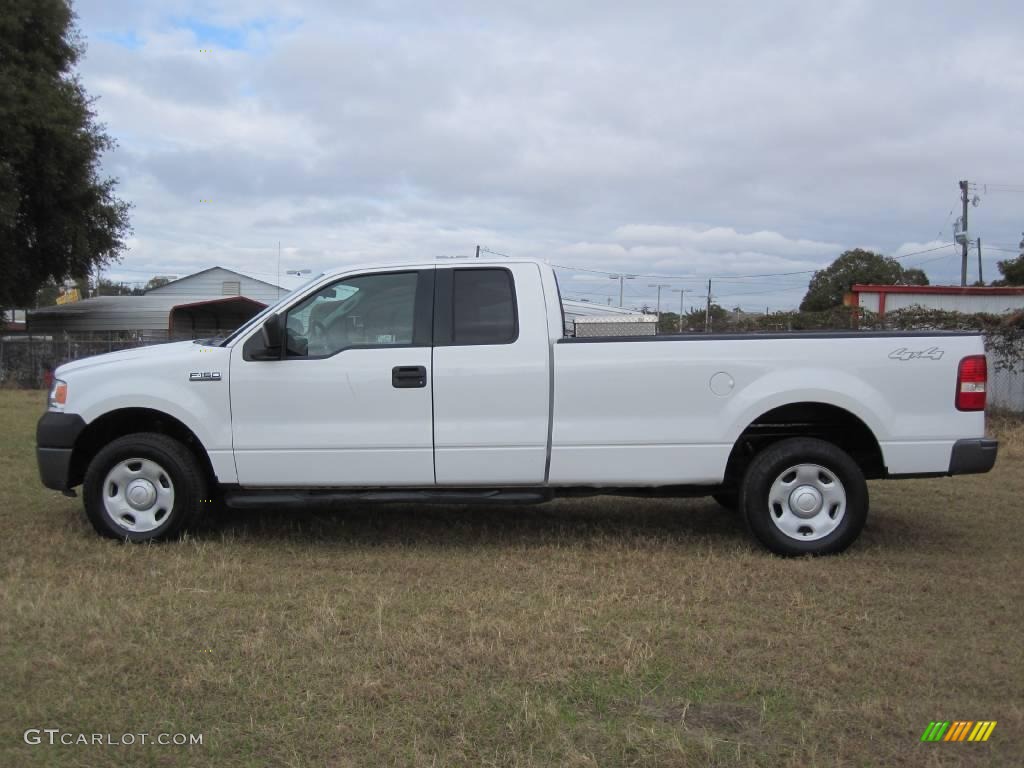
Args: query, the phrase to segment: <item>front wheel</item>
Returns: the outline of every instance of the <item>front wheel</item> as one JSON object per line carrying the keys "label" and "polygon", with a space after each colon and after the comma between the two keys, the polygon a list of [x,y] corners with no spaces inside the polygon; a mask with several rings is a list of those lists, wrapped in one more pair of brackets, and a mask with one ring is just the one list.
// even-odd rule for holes
{"label": "front wheel", "polygon": [[105,446],[90,462],[83,482],[83,498],[86,515],[97,532],[104,536],[131,541],[145,541],[171,538],[180,535],[195,518],[203,501],[207,499],[207,479],[194,454],[182,443],[165,435],[154,433],[139,433],[122,437]]}
{"label": "front wheel", "polygon": [[842,552],[855,541],[866,523],[868,508],[868,491],[863,472],[847,453],[831,443],[811,438],[791,438],[773,444],[755,456],[746,471],[742,487],[740,506],[750,530],[757,540],[772,552],[784,555],[821,555]]}

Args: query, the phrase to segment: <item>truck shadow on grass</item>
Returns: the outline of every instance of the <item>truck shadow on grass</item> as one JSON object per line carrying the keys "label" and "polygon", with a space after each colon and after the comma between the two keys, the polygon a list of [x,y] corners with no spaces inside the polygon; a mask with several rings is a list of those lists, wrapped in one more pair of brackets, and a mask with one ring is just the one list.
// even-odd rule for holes
{"label": "truck shadow on grass", "polygon": [[568,544],[606,543],[609,539],[638,540],[676,544],[712,544],[747,548],[751,546],[740,517],[708,499],[638,500],[615,497],[598,497],[584,500],[560,500],[531,506],[376,504],[343,503],[261,511],[220,509],[207,516],[193,531],[192,537],[203,540],[226,538],[320,542],[354,545],[386,545],[464,547],[523,545],[530,546],[556,546]]}
{"label": "truck shadow on grass", "polygon": [[[581,546],[606,546],[610,541],[651,547],[668,546],[691,550],[709,547],[764,552],[749,536],[740,514],[724,509],[711,499],[635,499],[619,497],[597,497],[586,499],[559,500],[535,505],[446,505],[330,503],[303,507],[257,510],[218,509],[206,515],[189,535],[199,541],[242,540],[256,543],[282,541],[315,545],[368,547],[386,546],[471,548],[521,546],[536,547]],[[985,538],[977,542],[965,541],[961,527],[942,516],[932,515],[922,527],[920,510],[885,502],[873,509],[863,533],[851,551],[872,557],[911,554],[965,555],[988,546]]]}

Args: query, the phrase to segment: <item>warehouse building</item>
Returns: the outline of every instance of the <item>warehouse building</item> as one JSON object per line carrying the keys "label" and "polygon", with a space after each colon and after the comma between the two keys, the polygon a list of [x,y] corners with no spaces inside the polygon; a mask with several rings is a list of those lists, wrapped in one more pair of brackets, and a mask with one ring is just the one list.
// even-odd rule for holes
{"label": "warehouse building", "polygon": [[29,333],[36,335],[76,335],[95,334],[120,338],[134,338],[149,342],[207,337],[225,334],[242,324],[287,291],[277,286],[222,267],[213,267],[146,291],[143,296],[103,296],[28,311],[27,322]]}

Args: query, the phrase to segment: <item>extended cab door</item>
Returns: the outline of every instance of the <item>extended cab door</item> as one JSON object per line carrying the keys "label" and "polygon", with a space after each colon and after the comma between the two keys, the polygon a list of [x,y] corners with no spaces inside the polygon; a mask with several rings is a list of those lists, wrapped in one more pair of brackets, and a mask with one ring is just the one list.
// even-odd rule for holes
{"label": "extended cab door", "polygon": [[283,318],[285,325],[284,354],[275,359],[259,359],[264,348],[259,330],[232,350],[230,381],[234,457],[241,486],[319,486],[434,485],[433,464],[431,338],[432,334],[433,268],[373,272],[337,279],[291,307]]}
{"label": "extended cab door", "polygon": [[506,266],[436,268],[434,350],[433,354],[435,471],[438,485],[466,485],[541,484],[545,481],[550,407],[550,354],[546,308],[539,266],[527,263],[511,263]]}

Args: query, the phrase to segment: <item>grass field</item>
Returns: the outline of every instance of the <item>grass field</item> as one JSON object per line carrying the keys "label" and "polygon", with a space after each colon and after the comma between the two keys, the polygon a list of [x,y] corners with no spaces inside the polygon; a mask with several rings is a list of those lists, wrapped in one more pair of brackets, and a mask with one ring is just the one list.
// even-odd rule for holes
{"label": "grass field", "polygon": [[[1020,765],[1024,756],[1024,567],[1024,426],[994,424],[1004,443],[992,475],[872,484],[872,514],[861,540],[843,557],[791,560],[772,557],[750,544],[740,522],[708,500],[574,500],[524,508],[402,506],[220,514],[182,543],[131,547],[96,537],[81,516],[80,503],[39,486],[34,461],[34,426],[44,404],[41,392],[0,393],[0,695],[4,709],[0,765],[446,766],[731,766]],[[76,733],[203,733],[201,747],[26,745],[22,733],[32,727]],[[920,743],[930,720],[998,720],[988,743]]]}

